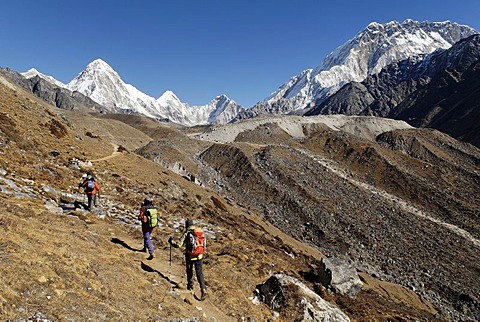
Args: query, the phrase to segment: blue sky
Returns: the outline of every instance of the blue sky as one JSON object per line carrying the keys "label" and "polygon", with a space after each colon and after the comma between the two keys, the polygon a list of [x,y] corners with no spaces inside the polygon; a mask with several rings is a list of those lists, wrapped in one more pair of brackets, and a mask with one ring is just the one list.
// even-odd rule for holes
{"label": "blue sky", "polygon": [[372,21],[384,23],[394,20],[401,22],[408,18],[421,21],[454,21],[480,30],[480,0],[401,0],[326,1],[316,0],[199,0],[194,1],[172,0],[96,0],[68,1],[8,0],[1,3],[2,17],[0,21],[0,65],[23,73],[32,67],[65,83],[69,82],[94,59],[101,58],[116,70],[124,81],[156,99],[166,90],[171,90],[184,102],[190,105],[203,105],[222,93],[245,107],[250,107],[262,100],[293,76],[306,69],[317,67],[329,53],[366,27]]}

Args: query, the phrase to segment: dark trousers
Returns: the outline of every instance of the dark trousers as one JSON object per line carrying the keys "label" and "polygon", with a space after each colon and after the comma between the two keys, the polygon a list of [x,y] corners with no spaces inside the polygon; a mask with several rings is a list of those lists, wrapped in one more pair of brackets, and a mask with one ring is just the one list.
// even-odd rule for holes
{"label": "dark trousers", "polygon": [[200,285],[200,288],[203,290],[207,289],[206,288],[203,275],[203,259],[197,260],[191,260],[189,256],[190,255],[186,255],[186,262],[187,282],[187,286],[193,287],[193,267],[195,267],[195,271],[197,280]]}
{"label": "dark trousers", "polygon": [[87,194],[88,205],[88,209],[90,210],[94,208],[92,207],[97,205],[96,200],[96,194]]}

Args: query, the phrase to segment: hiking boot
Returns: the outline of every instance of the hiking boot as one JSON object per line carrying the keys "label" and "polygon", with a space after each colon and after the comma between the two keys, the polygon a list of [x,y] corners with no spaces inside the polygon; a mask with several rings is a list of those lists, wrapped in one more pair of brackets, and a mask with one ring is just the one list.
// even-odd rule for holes
{"label": "hiking boot", "polygon": [[152,253],[150,253],[149,258],[148,256],[147,260],[152,260],[154,258],[154,254]]}
{"label": "hiking boot", "polygon": [[203,289],[202,288],[201,293],[200,301],[204,301],[206,297],[206,291],[207,290]]}
{"label": "hiking boot", "polygon": [[140,250],[140,252],[145,253],[147,252],[147,248],[145,246],[144,248]]}
{"label": "hiking boot", "polygon": [[187,290],[189,291],[193,290],[193,285],[189,284],[187,286]]}

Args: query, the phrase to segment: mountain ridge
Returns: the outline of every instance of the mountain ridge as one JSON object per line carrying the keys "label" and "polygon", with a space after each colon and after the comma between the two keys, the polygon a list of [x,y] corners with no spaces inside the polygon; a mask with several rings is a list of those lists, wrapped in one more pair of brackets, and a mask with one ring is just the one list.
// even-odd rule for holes
{"label": "mountain ridge", "polygon": [[346,83],[363,81],[368,75],[374,74],[391,63],[404,59],[430,53],[438,49],[446,49],[461,39],[479,33],[472,28],[448,21],[444,22],[420,22],[412,20],[405,20],[402,24],[395,21],[385,24],[371,23],[351,39],[340,46],[327,56],[318,67],[305,70],[285,83],[269,96],[255,106],[239,115],[238,119],[248,118],[250,114],[257,115],[268,113],[277,110],[281,113],[289,112],[310,107],[311,103],[317,105],[333,94]]}
{"label": "mountain ridge", "polygon": [[[432,127],[476,145],[480,145],[480,138],[475,134],[479,117],[478,112],[478,105],[474,102],[479,88],[474,66],[480,61],[480,35],[476,34],[461,40],[445,51],[434,52],[421,60],[409,59],[386,66],[380,73],[368,77],[360,83],[351,83],[347,84],[323,102],[309,110],[305,115],[331,114],[342,113],[348,115],[374,115],[404,120],[417,127]],[[445,116],[450,112],[450,117]]]}
{"label": "mountain ridge", "polygon": [[[475,128],[464,122],[463,132],[457,120],[437,120],[451,107],[443,106],[440,115],[438,106],[428,111],[423,100],[432,101],[427,94],[428,89],[426,85],[438,70],[438,66],[453,68],[469,57],[467,49],[456,45],[458,39],[470,34],[479,34],[470,27],[451,22],[420,22],[407,19],[402,24],[395,21],[384,24],[372,22],[367,27],[327,56],[318,67],[305,70],[283,85],[283,90],[246,110],[224,95],[218,96],[204,106],[191,106],[182,102],[173,92],[168,90],[156,99],[143,93],[130,84],[125,84],[116,71],[101,59],[94,60],[74,79],[66,85],[33,69],[23,74],[28,81],[20,80],[18,76],[12,77],[24,86],[58,107],[70,109],[90,109],[104,113],[138,113],[166,122],[172,122],[186,126],[223,124],[268,114],[280,114],[311,115],[317,113],[338,113],[385,116],[407,120],[413,117],[425,121],[411,120],[413,126],[432,126],[478,146],[480,142]],[[456,95],[455,100],[470,103],[455,104],[454,100],[446,100],[455,106],[455,115],[466,120],[475,117],[475,99],[468,99],[467,87],[463,85],[462,96]],[[398,76],[396,71],[414,67],[421,77],[412,78],[406,74],[401,75],[406,78],[392,88],[387,88]],[[410,101],[410,106],[401,105],[402,113],[393,111],[403,97],[410,95],[421,87],[425,93]],[[443,54],[448,52],[448,66],[441,61],[430,62]],[[462,86],[453,82],[446,82],[452,88],[443,87],[445,91],[455,92],[454,86]],[[391,78],[391,82],[373,81],[383,77]],[[428,121],[438,114],[434,122]],[[463,75],[474,77],[472,72]],[[55,85],[47,85],[42,79]],[[419,106],[419,111],[415,111],[415,104]],[[450,50],[452,46],[459,51]],[[323,111],[318,112],[321,104]],[[407,60],[398,60],[406,56]],[[341,92],[348,95],[336,95]],[[384,94],[379,99],[379,92]],[[472,117],[465,117],[466,113]]]}
{"label": "mountain ridge", "polygon": [[[139,113],[152,117],[171,121],[188,126],[213,123],[223,123],[257,116],[262,114],[295,113],[300,114],[302,109],[309,108],[313,104],[317,105],[333,94],[349,81],[361,82],[369,75],[377,73],[387,65],[409,57],[414,59],[437,50],[447,49],[457,41],[479,32],[467,26],[448,21],[440,22],[416,21],[408,19],[401,23],[394,21],[383,24],[374,21],[348,41],[331,52],[316,68],[306,69],[285,83],[281,87],[251,108],[245,109],[231,100],[228,104],[214,105],[215,99],[203,106],[189,106],[178,99],[173,92],[166,92],[156,99],[144,94],[132,85],[124,83],[118,74],[107,63],[100,59],[94,60],[76,77],[65,86],[70,90],[79,92],[106,106],[106,110],[113,112]],[[54,78],[37,72],[36,74],[50,81],[56,82]],[[23,74],[30,78],[36,73],[33,69]],[[161,98],[167,94],[171,97],[166,100]],[[63,85],[59,81],[56,85]]]}
{"label": "mountain ridge", "polygon": [[22,74],[28,79],[38,76],[60,87],[83,94],[104,107],[104,112],[117,113],[137,113],[161,120],[174,122],[184,125],[191,126],[212,123],[227,122],[243,108],[225,95],[218,96],[204,106],[190,106],[182,101],[170,90],[165,91],[160,97],[156,99],[136,89],[133,85],[124,83],[119,74],[107,63],[101,59],[97,59],[88,64],[86,68],[67,84],[56,81],[53,77],[43,74],[33,68]]}

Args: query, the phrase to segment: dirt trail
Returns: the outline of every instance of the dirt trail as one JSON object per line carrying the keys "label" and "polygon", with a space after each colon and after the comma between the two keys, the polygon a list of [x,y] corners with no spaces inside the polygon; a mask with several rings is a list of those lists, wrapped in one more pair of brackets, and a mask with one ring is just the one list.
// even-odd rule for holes
{"label": "dirt trail", "polygon": [[119,152],[118,149],[119,146],[113,143],[110,144],[113,146],[113,151],[110,155],[100,158],[101,159],[92,160],[90,161],[95,162],[102,161],[110,159],[115,157],[121,154],[123,152]]}
{"label": "dirt trail", "polygon": [[[179,249],[172,249],[172,261],[168,260],[170,256],[169,247],[157,248],[155,252],[156,257],[152,260],[146,260],[148,253],[142,253],[132,247],[132,245],[139,245],[139,241],[131,238],[123,234],[112,234],[112,242],[118,245],[118,251],[124,253],[129,260],[140,263],[139,267],[147,273],[166,282],[171,286],[159,291],[157,299],[160,307],[168,303],[172,304],[172,299],[189,303],[192,307],[192,315],[198,315],[210,319],[214,318],[217,321],[233,322],[237,320],[224,314],[208,298],[215,295],[207,291],[207,298],[203,301],[199,301],[200,290],[196,281],[194,287],[195,295],[185,289],[186,283],[185,267],[180,258],[184,257]],[[155,231],[158,235],[159,230]]]}

